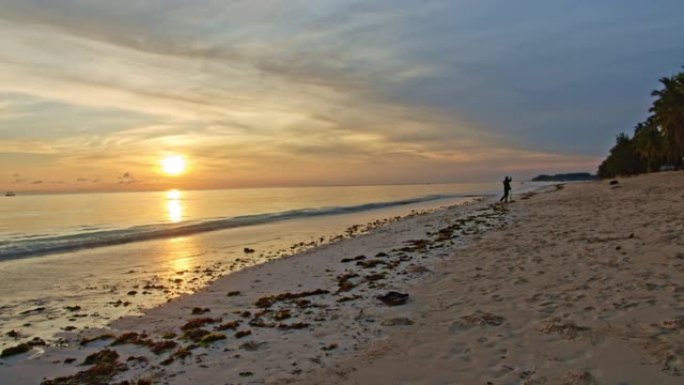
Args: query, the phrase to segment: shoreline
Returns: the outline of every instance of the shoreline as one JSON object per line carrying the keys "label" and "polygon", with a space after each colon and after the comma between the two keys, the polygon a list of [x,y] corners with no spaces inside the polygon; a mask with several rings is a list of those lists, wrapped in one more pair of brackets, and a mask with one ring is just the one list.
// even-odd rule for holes
{"label": "shoreline", "polygon": [[[426,218],[451,216],[455,212],[467,213],[481,209],[487,205],[481,202],[450,207],[423,214],[409,215],[405,218],[388,220],[389,224],[378,227],[365,234],[318,247],[283,259],[272,260],[220,278],[196,293],[180,297],[164,305],[146,311],[143,317],[127,317],[111,322],[111,328],[100,333],[120,335],[132,331],[147,335],[150,340],[161,341],[163,335],[173,332],[178,336],[172,341],[177,344],[176,351],[183,345],[195,345],[194,341],[182,339],[180,329],[187,320],[202,318],[221,318],[221,322],[240,321],[243,331],[252,331],[254,338],[249,338],[263,354],[262,343],[269,340],[273,346],[281,337],[293,334],[298,335],[326,328],[320,327],[328,318],[347,319],[348,307],[356,309],[363,303],[374,303],[374,295],[363,296],[355,293],[355,289],[337,293],[340,275],[347,274],[349,263],[340,263],[343,256],[357,257],[354,250],[366,254],[369,261],[381,253],[386,253],[388,260],[364,270],[365,276],[348,278],[347,285],[372,286],[360,290],[380,290],[384,286],[394,285],[393,280],[397,278],[397,289],[401,288],[400,281],[414,280],[427,273],[427,268],[395,277],[380,268],[392,264],[392,269],[406,267],[414,257],[402,254],[402,261],[389,261],[391,253],[401,253],[390,249],[397,244],[394,235],[404,232],[407,240],[424,236],[424,228],[413,227],[415,223],[430,221]],[[43,347],[37,346],[31,354],[38,355],[35,359],[25,360],[25,355],[3,359],[0,372],[5,372],[4,377],[10,379],[10,384],[35,383],[36,378],[26,379],[21,373],[41,373],[40,378],[52,378],[71,374],[84,368],[72,365],[83,360],[86,355],[110,345],[113,340],[99,340],[81,347],[78,342],[87,336],[94,336],[101,331],[89,330],[82,333],[64,333],[63,337],[72,348],[48,348],[42,353]],[[255,322],[255,318],[267,319],[278,311],[267,311],[259,317],[243,317],[233,314],[240,309],[256,314],[265,310],[253,305],[259,298],[280,293],[323,289],[329,292],[316,298],[317,302],[283,312],[275,317],[285,317],[289,322]],[[153,354],[147,358],[144,365],[131,365],[125,373],[120,373],[116,380],[132,380],[146,373],[153,377],[177,377],[176,372],[187,372],[185,360],[161,365],[173,352],[165,352],[160,356]],[[353,352],[366,340],[352,342],[330,342],[325,354],[331,356]],[[315,266],[308,268],[318,272],[319,276],[302,276],[296,271],[302,264]],[[199,356],[217,354],[212,346],[199,347]],[[117,350],[135,352],[142,350],[140,344],[132,348],[127,345],[117,345]],[[300,376],[310,370],[305,364],[288,375]],[[272,357],[277,360],[284,352],[279,348],[273,350]],[[302,316],[307,322],[295,321],[298,310],[306,314]],[[205,314],[192,314],[194,308],[211,310]],[[242,350],[243,340],[235,339],[241,344],[225,349]],[[277,282],[265,282],[276,274],[283,276]],[[373,246],[367,243],[369,238],[374,239],[383,245]],[[240,295],[226,297],[227,292],[241,291]],[[255,381],[262,373],[248,377]],[[294,282],[307,282],[293,288]],[[253,342],[262,335],[265,341]],[[269,288],[259,293],[259,286]],[[224,309],[219,313],[215,306],[220,306]],[[273,374],[267,372],[265,378],[270,378]],[[208,324],[210,330],[218,325]],[[270,371],[281,372],[282,368],[274,369]],[[245,379],[238,375],[236,381]],[[232,334],[224,333],[231,340]],[[377,251],[369,253],[369,247]]]}
{"label": "shoreline", "polygon": [[54,340],[54,333],[103,326],[122,316],[137,314],[185,294],[194,293],[215,279],[257,264],[295,254],[322,244],[333,243],[417,212],[431,211],[460,201],[446,200],[435,207],[431,202],[408,207],[373,210],[359,214],[344,214],[327,218],[296,219],[252,227],[245,227],[165,240],[156,240],[117,246],[84,250],[80,252],[8,261],[3,262],[0,292],[5,300],[0,310],[0,351],[16,344],[19,338],[9,335],[14,330],[22,335]]}

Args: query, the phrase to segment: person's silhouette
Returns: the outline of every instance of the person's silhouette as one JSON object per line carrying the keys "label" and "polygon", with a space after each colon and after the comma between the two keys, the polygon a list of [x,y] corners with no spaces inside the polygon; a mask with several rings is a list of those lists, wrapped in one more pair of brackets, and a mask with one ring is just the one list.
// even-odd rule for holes
{"label": "person's silhouette", "polygon": [[509,197],[511,189],[511,184],[512,178],[508,176],[506,176],[503,181],[503,185],[504,193],[500,200],[500,202],[502,202],[506,203],[509,201]]}

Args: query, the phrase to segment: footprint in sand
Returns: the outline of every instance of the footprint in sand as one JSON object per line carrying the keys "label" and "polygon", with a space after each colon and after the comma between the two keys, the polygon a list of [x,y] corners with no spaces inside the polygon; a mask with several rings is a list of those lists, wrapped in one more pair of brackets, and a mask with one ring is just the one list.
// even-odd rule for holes
{"label": "footprint in sand", "polygon": [[452,353],[465,362],[469,362],[472,361],[472,349],[468,344],[464,343],[456,343],[452,346],[451,350],[451,354]]}

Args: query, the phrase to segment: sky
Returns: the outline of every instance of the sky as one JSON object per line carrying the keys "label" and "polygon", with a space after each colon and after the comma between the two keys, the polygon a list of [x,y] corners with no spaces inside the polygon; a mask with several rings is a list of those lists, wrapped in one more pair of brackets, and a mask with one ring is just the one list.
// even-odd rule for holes
{"label": "sky", "polygon": [[[522,179],[541,173],[594,171],[620,132],[631,132],[634,125],[645,118],[659,78],[679,71],[684,63],[684,3],[680,0],[423,0],[315,0],[119,0],[0,0],[0,189],[19,191],[97,191],[319,185],[467,182],[498,181],[506,174]],[[166,175],[159,164],[166,156],[180,156],[186,161],[186,172],[177,176]]]}

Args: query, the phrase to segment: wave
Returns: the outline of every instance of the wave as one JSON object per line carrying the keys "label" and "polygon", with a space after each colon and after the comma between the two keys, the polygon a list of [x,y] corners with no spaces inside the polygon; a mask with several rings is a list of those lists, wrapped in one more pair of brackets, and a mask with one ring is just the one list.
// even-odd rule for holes
{"label": "wave", "polygon": [[75,234],[24,239],[12,241],[0,242],[0,260],[4,260],[57,253],[157,239],[189,235],[206,232],[271,223],[285,220],[355,213],[372,210],[454,198],[476,197],[476,195],[443,195],[431,195],[394,201],[376,202],[350,206],[297,209],[282,212],[258,214],[196,221],[187,221],[175,224],[144,225],[121,229],[99,231]]}

